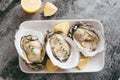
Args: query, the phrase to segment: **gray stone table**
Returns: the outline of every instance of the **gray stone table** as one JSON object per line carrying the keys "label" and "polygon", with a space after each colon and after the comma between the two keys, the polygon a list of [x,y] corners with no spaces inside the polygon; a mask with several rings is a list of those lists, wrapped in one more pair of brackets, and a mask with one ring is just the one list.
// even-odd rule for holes
{"label": "gray stone table", "polygon": [[[48,1],[54,3],[59,9],[59,10],[55,15],[48,18],[43,17],[43,13],[42,10],[35,14],[28,14],[24,12],[21,8],[20,4],[20,0],[0,0],[0,80],[118,80],[118,79],[120,76],[120,0],[43,0],[43,6],[46,1]],[[97,19],[101,21],[104,26],[106,39],[107,39],[106,48],[105,61],[105,65],[103,70],[99,72],[91,73],[82,73],[59,74],[27,74],[22,72],[19,67],[18,59],[18,55],[14,45],[14,37],[15,33],[19,26],[21,22],[28,20],[58,20],[60,19]]]}

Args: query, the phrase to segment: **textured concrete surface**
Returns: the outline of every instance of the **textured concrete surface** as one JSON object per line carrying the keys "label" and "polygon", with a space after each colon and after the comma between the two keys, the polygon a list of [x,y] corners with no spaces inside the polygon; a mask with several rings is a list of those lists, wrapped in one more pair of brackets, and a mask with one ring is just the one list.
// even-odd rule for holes
{"label": "textured concrete surface", "polygon": [[[120,0],[43,0],[43,4],[47,1],[49,1],[55,4],[59,9],[59,10],[54,16],[47,18],[43,17],[43,13],[41,12],[39,12],[35,14],[28,14],[24,12],[21,8],[19,4],[20,2],[20,0],[0,0],[0,80],[57,80],[55,79],[60,80],[118,80],[118,79],[120,76]],[[79,73],[71,74],[73,73],[67,74],[26,74],[22,72],[21,71],[18,65],[18,57],[14,44],[14,37],[15,33],[19,26],[21,22],[25,21],[26,20],[53,20],[56,19],[97,19],[101,21],[103,23],[105,31],[105,35],[107,40],[106,47],[105,65],[103,70],[99,72],[93,73],[85,73],[81,74]]]}

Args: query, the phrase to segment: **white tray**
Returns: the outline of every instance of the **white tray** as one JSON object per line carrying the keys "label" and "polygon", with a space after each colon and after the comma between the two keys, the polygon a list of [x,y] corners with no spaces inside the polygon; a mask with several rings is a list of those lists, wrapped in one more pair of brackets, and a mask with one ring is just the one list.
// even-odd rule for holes
{"label": "white tray", "polygon": [[[21,24],[19,28],[22,29],[22,28],[29,29],[33,29],[37,31],[41,31],[45,37],[46,33],[46,31],[49,30],[53,29],[56,24],[64,21],[68,21],[72,24],[73,24],[78,21],[82,21],[87,23],[93,25],[102,32],[103,36],[104,34],[104,32],[102,24],[101,25],[100,21],[91,19],[84,19],[80,20],[39,20],[35,21],[37,20],[31,21],[26,21],[22,23]],[[81,70],[79,70],[75,68],[66,70],[62,70],[58,72],[52,72],[55,73],[77,73],[92,72],[97,72],[103,69],[105,61],[105,51],[102,51],[102,52],[98,54],[94,57],[93,56],[89,63],[87,67],[85,69]],[[47,71],[46,70],[36,71],[33,70],[28,67],[23,60],[19,57],[19,65],[21,70],[26,73],[52,73]]]}

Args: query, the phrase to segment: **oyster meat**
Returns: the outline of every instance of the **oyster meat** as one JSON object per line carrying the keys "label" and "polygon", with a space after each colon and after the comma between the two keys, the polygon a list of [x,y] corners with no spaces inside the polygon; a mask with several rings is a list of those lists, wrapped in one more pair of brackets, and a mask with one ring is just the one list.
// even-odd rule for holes
{"label": "oyster meat", "polygon": [[100,40],[99,39],[98,35],[93,31],[91,31],[85,28],[80,28],[76,30],[73,35],[75,39],[76,39],[79,44],[81,44],[81,46],[85,48],[87,50],[91,52],[91,51],[95,51],[97,48]]}
{"label": "oyster meat", "polygon": [[23,36],[21,39],[21,47],[24,51],[27,57],[30,62],[43,62],[41,61],[45,58],[43,57],[44,55],[45,54],[43,49],[44,49],[42,45],[38,39],[38,38],[31,35],[27,35],[29,36]]}
{"label": "oyster meat", "polygon": [[52,50],[53,54],[58,60],[62,62],[66,61],[69,57],[70,53],[70,47],[69,43],[66,42],[63,37],[59,34],[56,34],[52,36],[50,40],[51,50]]}

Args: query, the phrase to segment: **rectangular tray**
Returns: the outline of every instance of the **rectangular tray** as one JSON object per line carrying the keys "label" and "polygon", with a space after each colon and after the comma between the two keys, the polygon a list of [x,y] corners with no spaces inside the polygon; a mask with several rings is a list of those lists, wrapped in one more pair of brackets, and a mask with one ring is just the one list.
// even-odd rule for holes
{"label": "rectangular tray", "polygon": [[[39,31],[41,31],[45,37],[45,35],[47,30],[49,30],[53,29],[56,24],[64,21],[68,21],[72,24],[73,24],[78,21],[82,21],[89,24],[94,26],[99,29],[102,33],[104,36],[104,30],[102,25],[100,21],[91,19],[82,19],[80,20],[38,20],[30,21],[26,21],[22,23],[21,24],[19,28],[21,29],[22,28],[30,29],[34,27],[34,30]],[[54,73],[77,73],[92,72],[97,72],[103,69],[105,61],[105,51],[102,51],[102,52],[91,58],[91,59],[88,65],[85,69],[81,70],[79,70],[75,68],[66,70],[60,70],[59,72],[52,72]],[[49,72],[45,70],[37,71],[35,71],[29,68],[21,58],[20,56],[19,59],[19,65],[21,70],[26,73],[53,73],[51,72]]]}

